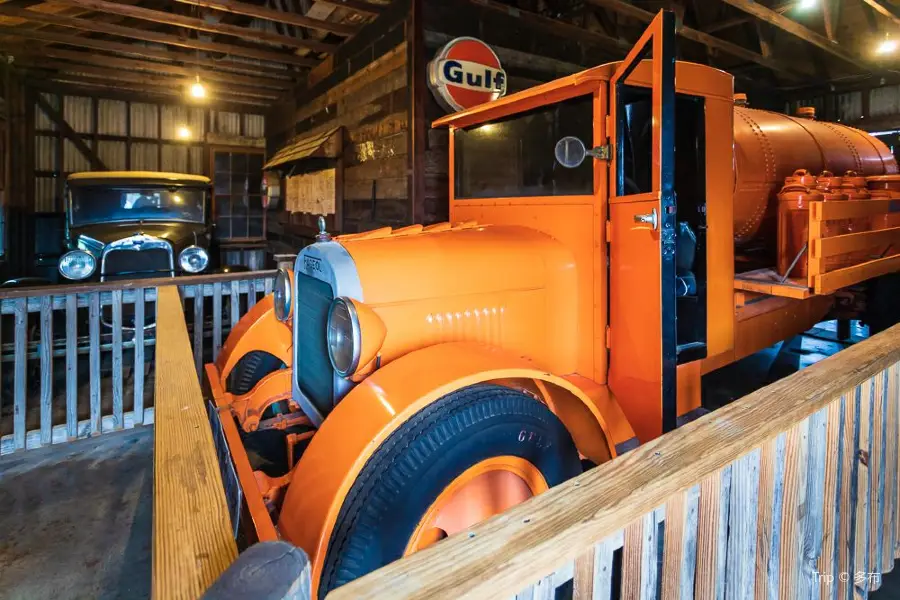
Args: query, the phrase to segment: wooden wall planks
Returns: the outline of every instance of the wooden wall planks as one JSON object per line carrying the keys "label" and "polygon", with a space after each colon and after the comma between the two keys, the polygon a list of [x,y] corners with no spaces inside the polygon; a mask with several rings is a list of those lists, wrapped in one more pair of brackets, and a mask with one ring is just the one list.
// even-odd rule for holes
{"label": "wooden wall planks", "polygon": [[862,598],[880,585],[880,575],[894,567],[900,521],[897,443],[900,427],[900,325],[628,453],[470,530],[474,536],[456,536],[362,578],[328,595],[335,600],[378,597],[380,591],[391,588],[393,599],[513,596],[531,581],[530,590],[544,590],[547,580],[557,585],[566,565],[575,559],[574,598],[609,598],[616,581],[614,552],[622,546],[621,598]]}

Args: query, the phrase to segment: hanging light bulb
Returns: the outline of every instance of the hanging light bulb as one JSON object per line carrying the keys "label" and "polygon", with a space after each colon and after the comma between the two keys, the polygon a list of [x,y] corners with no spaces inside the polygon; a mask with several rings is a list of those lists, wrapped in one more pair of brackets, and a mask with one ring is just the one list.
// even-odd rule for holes
{"label": "hanging light bulb", "polygon": [[800,0],[799,5],[800,10],[808,10],[816,7],[817,3],[817,0]]}
{"label": "hanging light bulb", "polygon": [[196,78],[195,82],[191,84],[190,89],[190,95],[194,98],[201,99],[206,97],[206,87],[202,84],[198,75]]}
{"label": "hanging light bulb", "polygon": [[890,54],[895,52],[898,47],[898,41],[887,36],[879,43],[876,49],[876,53],[882,55]]}

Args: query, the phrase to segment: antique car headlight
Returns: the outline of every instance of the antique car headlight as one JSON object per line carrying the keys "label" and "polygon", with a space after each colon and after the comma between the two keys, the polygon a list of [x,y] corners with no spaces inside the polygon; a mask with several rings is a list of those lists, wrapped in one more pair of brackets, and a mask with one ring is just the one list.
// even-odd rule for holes
{"label": "antique car headlight", "polygon": [[90,254],[81,250],[74,250],[67,253],[61,257],[58,268],[61,274],[66,278],[72,280],[80,280],[91,276],[95,270],[96,266],[96,259]]}
{"label": "antique car headlight", "polygon": [[209,261],[209,257],[206,250],[198,246],[190,246],[182,251],[179,256],[179,263],[183,271],[191,273],[198,273],[204,270],[207,266]]}
{"label": "antique car headlight", "polygon": [[372,309],[361,303],[345,297],[338,297],[333,302],[329,310],[327,324],[327,342],[329,357],[333,368],[341,377],[348,377],[358,373],[375,360],[385,340],[386,328],[382,320]]}
{"label": "antique car headlight", "polygon": [[290,270],[283,268],[279,268],[275,280],[274,290],[273,294],[275,315],[281,321],[286,321],[290,318],[292,311],[292,295]]}

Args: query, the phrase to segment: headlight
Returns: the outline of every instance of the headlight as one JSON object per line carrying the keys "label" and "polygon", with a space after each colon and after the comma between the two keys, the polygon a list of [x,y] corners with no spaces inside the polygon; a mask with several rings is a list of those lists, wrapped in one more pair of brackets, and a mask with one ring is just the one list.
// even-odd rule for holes
{"label": "headlight", "polygon": [[79,280],[84,279],[92,275],[96,267],[96,259],[90,254],[81,250],[75,250],[69,252],[61,257],[58,268],[61,274],[68,279],[73,280]]}
{"label": "headlight", "polygon": [[292,296],[290,272],[284,268],[280,268],[276,276],[273,296],[274,302],[274,310],[277,318],[281,321],[286,321],[290,318],[292,310]]}
{"label": "headlight", "polygon": [[179,256],[179,263],[182,270],[191,273],[198,273],[204,270],[207,266],[209,261],[209,257],[206,250],[198,246],[190,246],[182,251]]}
{"label": "headlight", "polygon": [[354,373],[359,364],[361,341],[361,337],[358,318],[353,303],[347,299],[339,297],[335,299],[331,306],[328,314],[327,343],[330,361],[336,372],[342,377],[346,377]]}

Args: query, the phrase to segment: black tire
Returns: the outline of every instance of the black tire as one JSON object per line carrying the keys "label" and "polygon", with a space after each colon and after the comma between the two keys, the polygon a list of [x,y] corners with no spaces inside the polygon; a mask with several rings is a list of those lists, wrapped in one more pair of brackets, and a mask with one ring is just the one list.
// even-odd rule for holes
{"label": "black tire", "polygon": [[263,351],[252,351],[240,359],[229,377],[229,390],[232,394],[241,395],[251,391],[262,378],[275,371],[285,367],[284,363],[278,358],[273,355]]}
{"label": "black tire", "polygon": [[555,415],[543,404],[528,396],[505,387],[493,385],[478,385],[449,394],[421,411],[391,434],[368,460],[345,498],[329,543],[319,588],[319,597],[323,598],[330,591],[401,557],[421,517],[443,489],[468,468],[486,459],[501,456],[517,456],[527,460],[540,470],[549,486],[558,485],[582,472],[578,453],[567,430]]}

